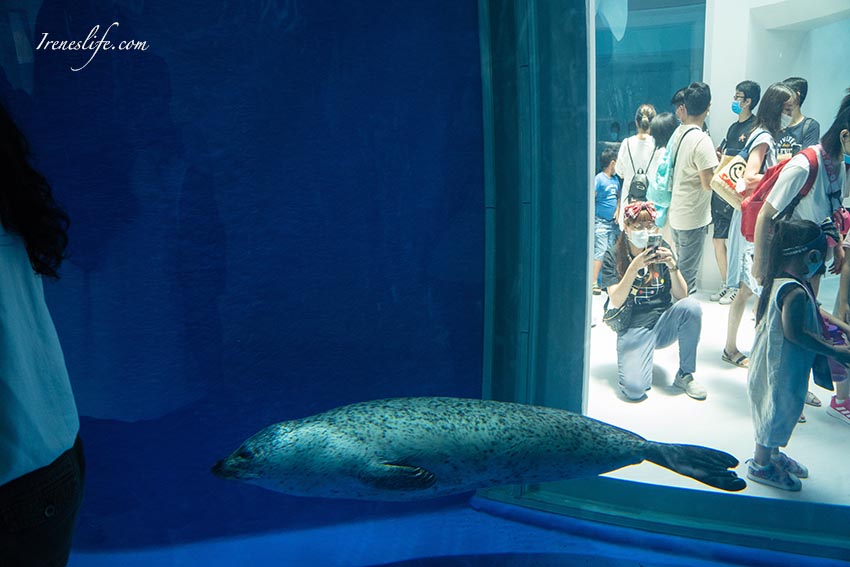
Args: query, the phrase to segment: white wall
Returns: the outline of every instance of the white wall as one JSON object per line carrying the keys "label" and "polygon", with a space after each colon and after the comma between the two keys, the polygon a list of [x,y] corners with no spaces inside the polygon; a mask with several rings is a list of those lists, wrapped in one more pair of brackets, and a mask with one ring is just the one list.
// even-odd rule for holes
{"label": "white wall", "polygon": [[736,84],[751,77],[746,76],[747,62],[747,47],[750,30],[750,15],[748,9],[740,9],[742,0],[706,0],[706,37],[704,68],[704,82],[710,85],[712,93],[712,105],[709,118],[709,131],[717,147],[723,138],[729,125],[737,119],[731,110],[731,104]]}
{"label": "white wall", "polygon": [[[774,6],[776,10],[786,10],[787,0],[707,0],[706,21],[705,80],[712,88],[713,102],[710,120],[710,134],[719,143],[729,125],[736,119],[730,107],[735,85],[742,80],[749,79],[759,83],[763,91],[771,84],[791,76],[801,76],[809,80],[809,94],[803,108],[804,115],[815,117],[823,126],[831,122],[839,103],[850,83],[850,69],[842,57],[843,47],[850,39],[850,19],[845,12],[834,12],[837,19],[806,29],[805,22],[795,21],[794,29],[767,29],[759,13]],[[806,4],[813,7],[809,14],[813,21],[825,21],[824,10],[835,9],[829,2],[810,0]]]}
{"label": "white wall", "polygon": [[[771,84],[791,76],[801,76],[809,81],[809,93],[802,110],[805,115],[814,117],[820,122],[823,132],[831,123],[840,102],[850,84],[850,71],[842,54],[850,37],[850,21],[846,0],[806,0],[806,19],[790,13],[790,0],[706,0],[706,43],[703,80],[711,86],[713,100],[709,120],[709,131],[716,146],[722,140],[728,127],[737,118],[730,110],[735,85],[746,78],[760,83],[763,92]],[[706,244],[700,288],[706,290],[718,289],[721,284],[712,244],[709,238]]]}
{"label": "white wall", "polygon": [[809,93],[803,107],[804,114],[815,117],[822,125],[822,133],[832,123],[841,100],[850,86],[850,66],[844,54],[850,41],[850,17],[816,29],[807,35],[798,62],[798,73],[809,81]]}

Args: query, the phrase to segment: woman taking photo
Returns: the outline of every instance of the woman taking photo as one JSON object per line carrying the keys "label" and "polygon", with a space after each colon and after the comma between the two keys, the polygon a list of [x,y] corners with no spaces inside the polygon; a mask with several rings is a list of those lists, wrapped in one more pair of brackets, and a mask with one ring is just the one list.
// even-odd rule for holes
{"label": "woman taking photo", "polygon": [[643,401],[652,383],[653,355],[655,348],[664,348],[679,341],[679,366],[673,385],[695,399],[702,400],[706,398],[706,389],[692,378],[696,365],[696,352],[701,330],[701,307],[695,299],[688,297],[687,286],[667,243],[662,241],[657,245],[651,245],[650,238],[659,234],[655,223],[656,215],[654,206],[648,202],[635,202],[624,207],[624,230],[613,248],[606,252],[601,273],[601,287],[606,288],[609,297],[607,309],[617,309],[627,301],[633,302],[629,323],[617,336],[618,373],[621,392],[629,401]]}

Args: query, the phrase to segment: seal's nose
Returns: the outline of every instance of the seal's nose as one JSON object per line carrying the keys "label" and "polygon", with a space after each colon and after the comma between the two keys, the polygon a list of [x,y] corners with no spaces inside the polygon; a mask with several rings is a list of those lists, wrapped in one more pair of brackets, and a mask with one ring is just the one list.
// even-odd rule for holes
{"label": "seal's nose", "polygon": [[225,458],[217,462],[211,469],[212,474],[220,478],[227,478],[227,475],[225,473],[224,468]]}

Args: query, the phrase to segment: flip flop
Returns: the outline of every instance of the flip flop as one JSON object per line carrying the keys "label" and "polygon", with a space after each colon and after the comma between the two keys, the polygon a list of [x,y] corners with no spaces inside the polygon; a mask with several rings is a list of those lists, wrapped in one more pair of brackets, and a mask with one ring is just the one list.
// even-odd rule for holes
{"label": "flip flop", "polygon": [[814,392],[809,391],[806,396],[805,403],[814,407],[822,407],[822,402],[812,393]]}
{"label": "flip flop", "polygon": [[747,356],[739,352],[737,356],[734,359],[723,349],[722,360],[735,366],[742,368],[748,368],[749,360]]}

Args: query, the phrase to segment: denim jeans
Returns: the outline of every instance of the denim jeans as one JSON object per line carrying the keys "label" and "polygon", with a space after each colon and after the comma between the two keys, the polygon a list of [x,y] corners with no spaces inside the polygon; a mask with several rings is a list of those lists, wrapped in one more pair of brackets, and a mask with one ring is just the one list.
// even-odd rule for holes
{"label": "denim jeans", "polygon": [[4,567],[62,567],[67,564],[70,553],[72,537],[79,508],[82,500],[85,471],[85,461],[79,435],[73,447],[58,457],[53,463],[0,486],[0,564]]}
{"label": "denim jeans", "polygon": [[595,217],[594,226],[594,260],[603,260],[606,251],[614,245],[620,232],[616,221],[614,220]]}
{"label": "denim jeans", "polygon": [[679,346],[679,369],[684,373],[693,373],[696,368],[696,353],[701,331],[701,323],[702,311],[699,302],[690,296],[675,303],[663,313],[653,329],[641,328],[630,328],[617,336],[618,372],[620,389],[627,398],[634,400],[640,399],[652,384],[653,354],[655,349],[668,347],[678,340]]}
{"label": "denim jeans", "polygon": [[704,248],[704,244],[707,232],[708,226],[690,230],[672,230],[674,242],[676,247],[678,266],[687,285],[689,294],[694,294],[697,290],[697,278],[699,270],[701,266]]}

